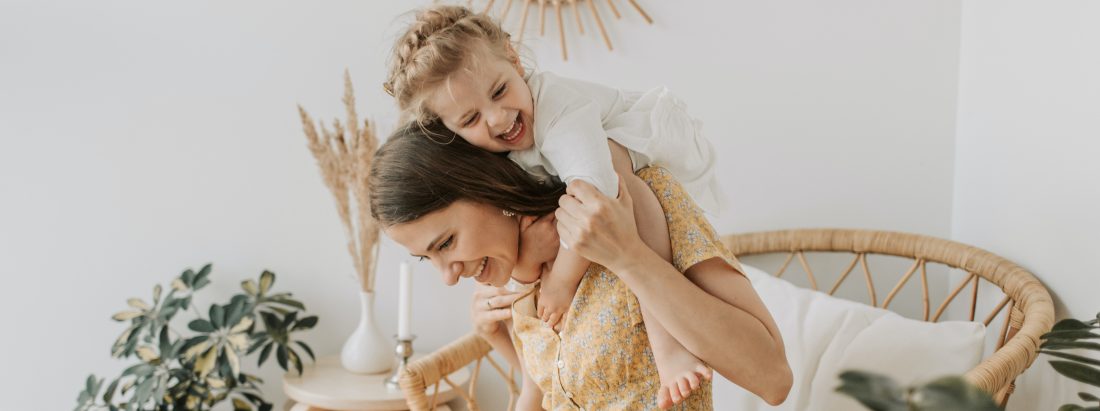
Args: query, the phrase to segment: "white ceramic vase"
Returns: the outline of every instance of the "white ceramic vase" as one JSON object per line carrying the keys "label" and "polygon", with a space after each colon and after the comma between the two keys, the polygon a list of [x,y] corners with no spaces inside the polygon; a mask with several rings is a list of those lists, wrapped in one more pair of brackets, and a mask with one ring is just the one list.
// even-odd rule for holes
{"label": "white ceramic vase", "polygon": [[373,305],[374,301],[374,293],[360,291],[361,305],[361,316],[358,326],[344,344],[341,353],[342,367],[351,372],[361,374],[375,374],[390,371],[394,363],[394,343],[385,337],[379,329],[374,317]]}

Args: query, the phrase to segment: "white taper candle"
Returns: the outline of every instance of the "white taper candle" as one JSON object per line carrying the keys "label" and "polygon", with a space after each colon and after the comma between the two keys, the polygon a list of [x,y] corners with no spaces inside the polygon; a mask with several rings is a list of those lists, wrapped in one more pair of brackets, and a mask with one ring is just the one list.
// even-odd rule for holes
{"label": "white taper candle", "polygon": [[401,262],[400,267],[399,298],[398,338],[406,339],[411,337],[410,327],[411,315],[411,299],[412,277],[411,266],[406,262]]}

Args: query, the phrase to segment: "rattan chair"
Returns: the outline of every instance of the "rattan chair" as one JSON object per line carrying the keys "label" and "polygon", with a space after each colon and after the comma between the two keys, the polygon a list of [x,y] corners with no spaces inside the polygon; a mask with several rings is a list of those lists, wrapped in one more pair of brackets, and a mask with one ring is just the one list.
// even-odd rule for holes
{"label": "rattan chair", "polygon": [[[788,256],[775,274],[780,277],[797,257],[813,289],[817,289],[817,280],[805,256],[805,252],[841,252],[854,254],[850,263],[828,291],[831,296],[859,264],[868,289],[869,305],[888,309],[902,287],[919,271],[921,279],[923,320],[937,322],[948,306],[963,289],[970,285],[969,321],[975,321],[979,284],[983,279],[999,288],[1005,295],[982,321],[987,327],[1007,307],[994,352],[965,374],[963,378],[993,395],[998,404],[1005,405],[1014,388],[1014,380],[1032,364],[1037,356],[1041,335],[1050,330],[1054,322],[1054,311],[1051,298],[1045,287],[1029,272],[1014,263],[984,250],[960,243],[922,235],[881,231],[838,229],[799,229],[724,236],[722,241],[738,257],[785,252]],[[458,390],[471,410],[479,410],[475,392],[478,373],[486,362],[506,380],[510,392],[509,411],[513,408],[518,391],[514,370],[504,368],[490,356],[490,345],[471,333],[411,364],[401,378],[401,385],[412,411],[426,411],[434,409],[436,401],[432,393],[443,383],[455,385],[445,377],[461,367],[473,365],[472,375],[466,391]],[[868,254],[890,255],[914,260],[880,305],[873,284],[874,277],[867,262]],[[933,311],[929,296],[927,266],[930,262],[942,264],[968,273]]]}

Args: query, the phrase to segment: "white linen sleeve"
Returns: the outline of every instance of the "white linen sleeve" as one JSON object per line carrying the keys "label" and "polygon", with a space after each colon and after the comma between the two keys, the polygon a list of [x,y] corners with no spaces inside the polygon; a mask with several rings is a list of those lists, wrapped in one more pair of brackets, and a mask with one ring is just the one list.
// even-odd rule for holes
{"label": "white linen sleeve", "polygon": [[618,198],[618,177],[614,168],[608,143],[608,136],[603,127],[600,112],[595,103],[587,99],[577,99],[553,111],[553,118],[548,125],[540,152],[553,167],[561,180],[567,183],[580,179],[590,183],[610,198]]}

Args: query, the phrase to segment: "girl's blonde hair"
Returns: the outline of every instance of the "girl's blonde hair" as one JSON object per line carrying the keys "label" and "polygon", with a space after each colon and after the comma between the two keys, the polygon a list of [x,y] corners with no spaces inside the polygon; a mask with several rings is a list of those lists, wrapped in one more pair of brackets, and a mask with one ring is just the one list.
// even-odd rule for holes
{"label": "girl's blonde hair", "polygon": [[448,77],[468,63],[469,57],[482,50],[487,50],[500,58],[513,59],[515,54],[510,42],[510,35],[495,21],[486,15],[476,13],[465,7],[445,5],[437,5],[420,10],[406,32],[397,40],[392,52],[387,81],[383,83],[384,89],[395,98],[402,113],[402,122],[412,120],[422,124],[435,119],[435,115],[425,108],[426,92],[446,81]]}

